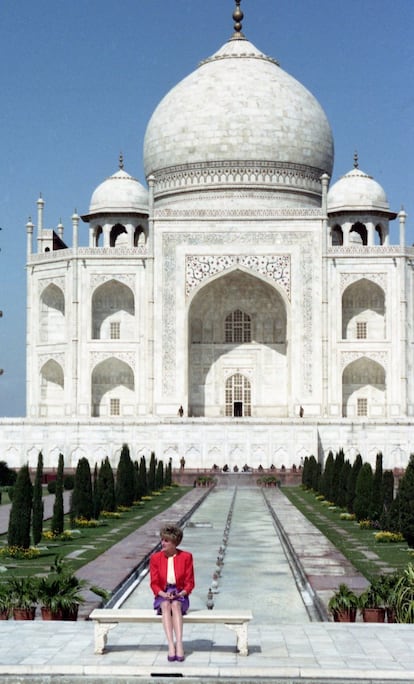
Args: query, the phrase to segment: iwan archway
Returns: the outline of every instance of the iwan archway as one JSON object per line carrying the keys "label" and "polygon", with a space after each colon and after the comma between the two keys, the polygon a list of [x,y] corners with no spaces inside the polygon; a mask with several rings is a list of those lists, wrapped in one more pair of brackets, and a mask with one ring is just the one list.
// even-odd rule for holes
{"label": "iwan archway", "polygon": [[211,281],[198,291],[191,302],[188,319],[189,331],[188,410],[190,416],[223,417],[267,417],[286,416],[289,401],[288,390],[290,383],[287,350],[287,307],[283,296],[275,287],[258,277],[240,269],[236,269]]}

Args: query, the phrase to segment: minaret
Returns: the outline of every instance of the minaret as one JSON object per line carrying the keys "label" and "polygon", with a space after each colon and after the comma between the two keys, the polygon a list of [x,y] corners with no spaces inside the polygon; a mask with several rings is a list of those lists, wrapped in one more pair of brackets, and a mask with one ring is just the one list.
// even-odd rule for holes
{"label": "minaret", "polygon": [[44,201],[40,193],[37,203],[37,251],[38,253],[42,252],[43,225],[43,219]]}

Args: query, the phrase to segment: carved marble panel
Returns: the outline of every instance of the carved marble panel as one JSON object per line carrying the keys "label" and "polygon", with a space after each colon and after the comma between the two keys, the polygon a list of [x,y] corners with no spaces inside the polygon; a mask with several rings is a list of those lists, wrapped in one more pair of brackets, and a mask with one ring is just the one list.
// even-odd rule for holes
{"label": "carved marble panel", "polygon": [[224,255],[190,255],[186,257],[186,283],[185,290],[187,296],[205,280],[215,275],[228,269],[240,266],[264,276],[272,280],[285,291],[286,295],[290,299],[290,255]]}

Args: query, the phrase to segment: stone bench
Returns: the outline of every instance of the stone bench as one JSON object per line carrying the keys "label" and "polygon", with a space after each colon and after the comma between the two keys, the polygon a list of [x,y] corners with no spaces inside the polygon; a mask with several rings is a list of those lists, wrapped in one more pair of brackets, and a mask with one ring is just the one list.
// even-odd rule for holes
{"label": "stone bench", "polygon": [[[88,618],[94,621],[95,641],[95,654],[102,654],[106,648],[108,632],[117,625],[123,623],[150,623],[161,622],[161,616],[157,615],[152,609],[94,609]],[[183,617],[184,623],[203,624],[222,624],[236,633],[236,647],[240,655],[248,656],[248,624],[253,616],[251,611],[219,610],[203,610],[191,611]]]}

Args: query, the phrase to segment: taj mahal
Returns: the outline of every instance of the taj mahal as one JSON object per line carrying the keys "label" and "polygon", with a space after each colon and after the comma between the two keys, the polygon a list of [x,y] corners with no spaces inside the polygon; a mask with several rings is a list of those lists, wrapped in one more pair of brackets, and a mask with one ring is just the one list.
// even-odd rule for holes
{"label": "taj mahal", "polygon": [[[65,454],[65,465],[73,468],[83,455],[93,464],[108,456],[115,465],[123,443],[129,444],[133,458],[153,452],[176,467],[183,456],[189,467],[207,469],[214,464],[290,467],[312,454],[323,461],[328,451],[342,448],[351,460],[359,453],[372,464],[381,450],[385,467],[404,467],[414,449],[414,248],[405,244],[406,214],[391,210],[385,190],[372,178],[369,162],[350,151],[350,170],[331,184],[334,157],[331,127],[314,95],[247,39],[239,0],[235,4],[229,40],[165,95],[149,119],[143,143],[145,179],[142,183],[127,172],[122,154],[107,178],[91,192],[90,206],[72,217],[71,235],[44,226],[44,198],[38,198],[36,222],[27,222],[27,417],[0,420],[0,458],[15,468],[27,462],[33,466],[41,449],[46,469],[56,465],[59,452]],[[390,222],[397,221],[399,244],[390,244]],[[79,232],[88,236],[88,246],[80,246]]]}

